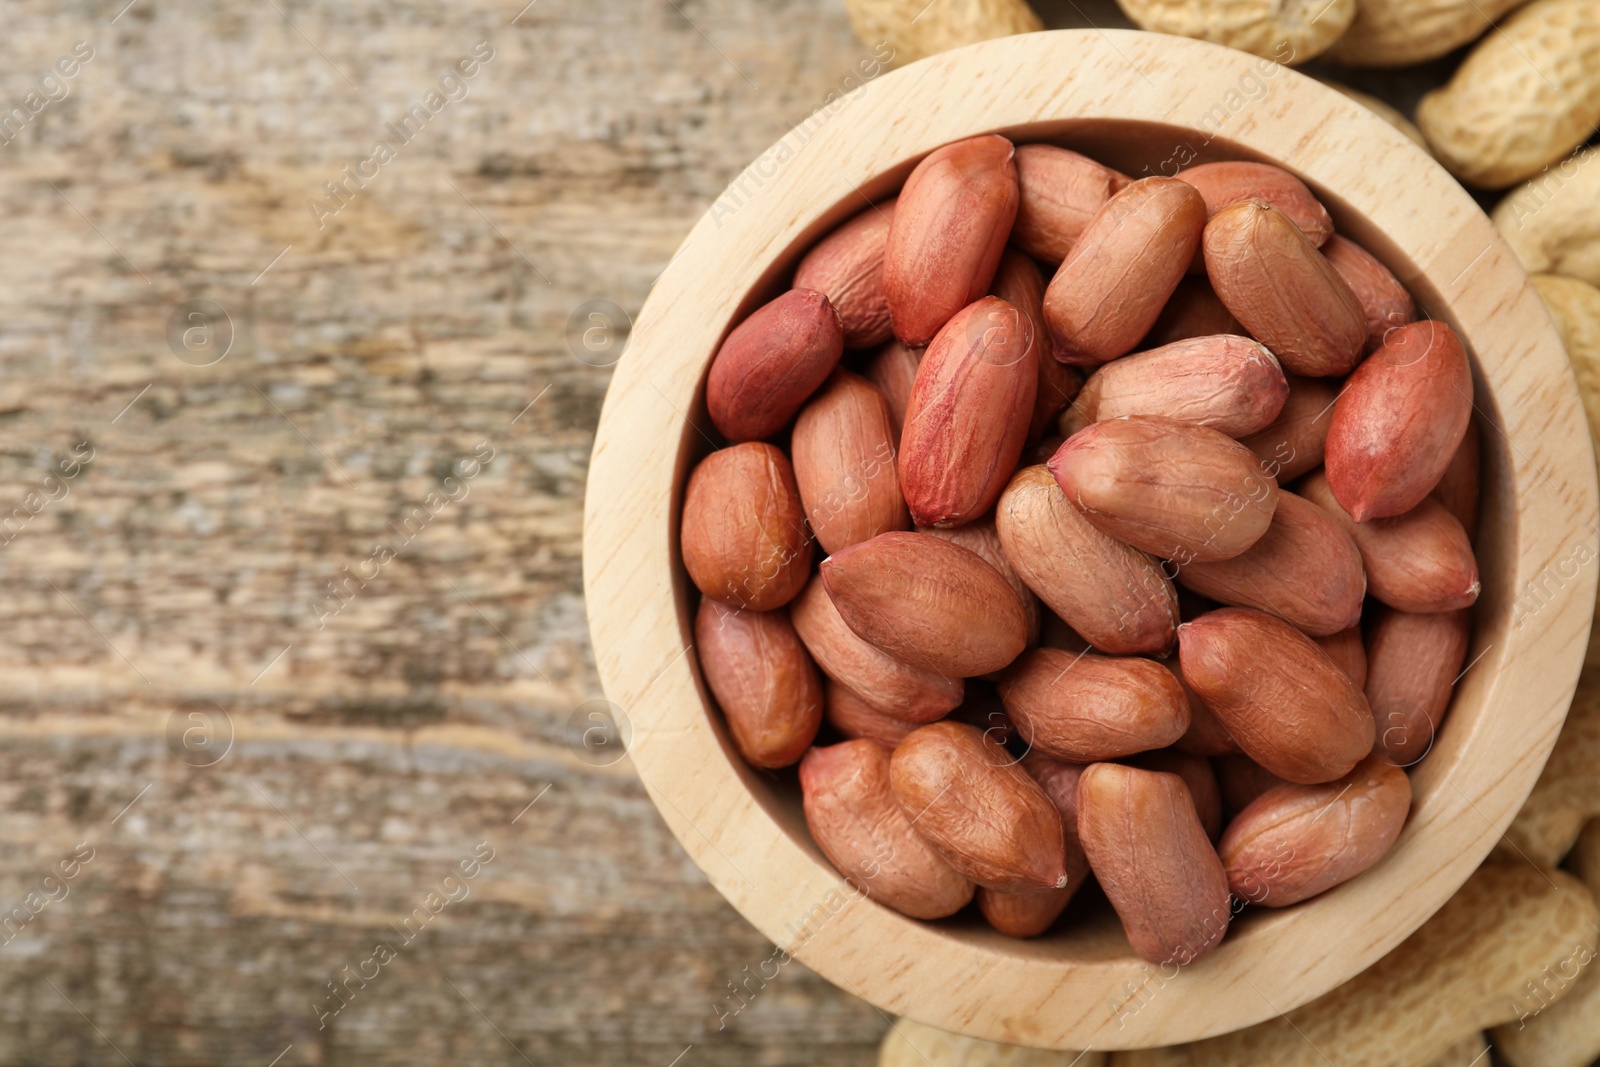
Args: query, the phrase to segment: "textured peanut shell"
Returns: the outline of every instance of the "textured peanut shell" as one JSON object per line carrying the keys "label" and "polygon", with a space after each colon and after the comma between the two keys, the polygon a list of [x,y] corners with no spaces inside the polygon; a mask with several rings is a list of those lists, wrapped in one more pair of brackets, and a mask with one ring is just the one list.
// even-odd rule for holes
{"label": "textured peanut shell", "polygon": [[877,1067],[1069,1067],[1106,1067],[1110,1054],[1098,1051],[1064,1052],[997,1043],[947,1032],[902,1018],[893,1023],[884,1038],[877,1058]]}
{"label": "textured peanut shell", "polygon": [[1447,85],[1422,97],[1416,119],[1439,161],[1463,182],[1486,188],[1503,188],[1528,178],[1580,146],[1600,124],[1600,14],[1592,0],[1534,0],[1511,15],[1469,53]]}
{"label": "textured peanut shell", "polygon": [[1011,237],[1011,242],[1031,257],[1056,265],[1065,259],[1091,219],[1109,199],[1129,183],[1130,178],[1074,151],[1046,144],[1019,145],[1016,158],[1020,190],[1020,203]]}
{"label": "textured peanut shell", "polygon": [[862,893],[914,918],[931,919],[947,916],[964,907],[974,894],[974,884],[957,872],[918,834],[890,789],[890,750],[874,741],[862,739],[809,750],[798,771],[805,817],[813,838],[832,864]]}
{"label": "textured peanut shell", "polygon": [[1585,148],[1556,163],[1508,194],[1493,210],[1493,222],[1524,267],[1531,273],[1551,273],[1585,281],[1594,287],[1600,285],[1600,190],[1600,148]]}
{"label": "textured peanut shell", "polygon": [[[1551,314],[1563,339],[1584,405],[1592,436],[1600,439],[1600,290],[1586,282],[1553,275],[1537,275],[1532,279]],[[1595,618],[1585,662],[1590,666],[1600,665],[1600,602],[1596,604]],[[1596,153],[1593,160],[1600,163],[1600,153]]]}
{"label": "textured peanut shell", "polygon": [[1330,635],[1312,637],[1326,655],[1360,687],[1365,687],[1368,671],[1368,658],[1359,625]]}
{"label": "textured peanut shell", "polygon": [[1463,527],[1438,500],[1428,497],[1409,512],[1399,517],[1356,523],[1334,498],[1324,472],[1318,470],[1296,484],[1294,491],[1326,510],[1350,535],[1362,557],[1370,596],[1398,610],[1419,613],[1456,610],[1475,603],[1481,588],[1475,556]]}
{"label": "textured peanut shell", "polygon": [[922,837],[929,841],[957,870],[981,886],[1008,891],[1065,887],[1067,882],[1060,815],[1041,787],[1000,747],[986,743],[982,731],[964,723],[945,721],[918,728],[894,750],[889,775],[896,797]]}
{"label": "textured peanut shell", "polygon": [[1028,644],[1037,644],[1041,629],[1042,614],[1038,598],[1022,579],[1004,553],[994,521],[990,518],[951,528],[924,527],[918,531],[952,542],[976,554],[993,567],[1007,582],[1023,606]]}
{"label": "textured peanut shell", "polygon": [[[1495,1029],[1491,1035],[1504,1060],[1513,1067],[1587,1067],[1600,1057],[1600,1029],[1594,1022],[1600,1015],[1600,970],[1590,961],[1569,981],[1573,968],[1570,963],[1555,978],[1561,987],[1561,1000],[1533,1014]],[[1578,841],[1569,868],[1596,894],[1600,897],[1600,820],[1590,822]],[[1530,997],[1523,1006],[1531,1010],[1540,1004]]]}
{"label": "textured peanut shell", "polygon": [[1028,442],[1037,442],[1055,422],[1057,415],[1078,395],[1083,379],[1081,372],[1055,358],[1049,350],[1049,334],[1043,315],[1042,303],[1045,290],[1045,281],[1036,263],[1031,258],[1009,247],[1003,256],[992,287],[992,294],[1016,307],[1030,322],[1039,353],[1034,362],[1038,370],[1038,384],[1027,437]]}
{"label": "textured peanut shell", "polygon": [[1600,777],[1594,770],[1600,763],[1600,672],[1586,666],[1580,677],[1569,713],[1545,769],[1494,854],[1509,861],[1527,859],[1540,864],[1557,864],[1567,856],[1585,823],[1600,816]]}
{"label": "textured peanut shell", "polygon": [[1222,608],[1186,623],[1179,628],[1179,658],[1184,681],[1226,726],[1245,754],[1280,778],[1303,785],[1331,781],[1348,773],[1373,748],[1374,728],[1371,710],[1360,688],[1309,639],[1285,621],[1248,608]]}
{"label": "textured peanut shell", "polygon": [[831,679],[824,681],[824,717],[827,723],[847,739],[863,738],[875,741],[891,749],[913,730],[917,724],[893,717],[877,709],[847,687]]}
{"label": "textured peanut shell", "polygon": [[818,577],[812,579],[790,607],[794,626],[823,673],[849,689],[880,712],[911,722],[924,723],[940,718],[960,704],[964,690],[961,678],[946,677],[908,665],[885,653],[856,635],[840,616]]}
{"label": "textured peanut shell", "polygon": [[1327,380],[1288,375],[1288,397],[1273,423],[1258,433],[1245,438],[1241,441],[1256,454],[1264,470],[1282,485],[1322,465],[1332,407],[1338,394],[1336,386]]}
{"label": "textured peanut shell", "polygon": [[823,292],[841,319],[845,349],[862,349],[884,344],[892,335],[882,269],[895,200],[890,200],[864,210],[819,241],[797,265],[793,287]]}
{"label": "textured peanut shell", "polygon": [[1099,762],[1083,772],[1078,785],[1079,835],[1092,869],[1117,912],[1134,953],[1151,964],[1185,966],[1205,955],[1221,941],[1232,917],[1225,873],[1200,821],[1185,782],[1176,775]]}
{"label": "textured peanut shell", "polygon": [[737,607],[760,611],[775,609],[791,601],[807,581],[813,547],[789,459],[773,445],[749,441],[710,453],[690,473],[684,497],[680,539],[683,562],[697,588],[705,595]]}
{"label": "textured peanut shell", "polygon": [[828,377],[842,357],[844,335],[840,317],[823,294],[803,289],[792,289],[760,308],[733,329],[718,350],[708,373],[705,395],[708,413],[716,429],[731,442],[754,441],[773,436],[786,426],[806,400]]}
{"label": "textured peanut shell", "polygon": [[1413,797],[1406,773],[1380,757],[1371,755],[1340,780],[1320,785],[1284,785],[1271,789],[1247,805],[1230,824],[1218,848],[1234,896],[1257,905],[1280,908],[1311,898],[1368,870],[1389,851],[1403,828]]}
{"label": "textured peanut shell", "polygon": [[901,437],[905,414],[922,351],[892,340],[875,352],[863,363],[862,374],[877,387],[888,403],[893,437],[897,449]]}
{"label": "textured peanut shell", "polygon": [[[1584,404],[1592,434],[1600,437],[1600,289],[1580,279],[1541,274],[1533,277],[1533,282],[1556,324],[1565,346]],[[1595,161],[1600,164],[1600,154]]]}
{"label": "textured peanut shell", "polygon": [[884,280],[894,335],[909,345],[926,345],[957,312],[987,293],[1015,218],[1019,195],[1012,143],[994,134],[962,140],[935,150],[914,168],[901,191],[890,230],[884,266]]}
{"label": "textured peanut shell", "polygon": [[1353,22],[1328,50],[1325,58],[1344,65],[1363,67],[1406,67],[1438,58],[1479,37],[1496,20],[1526,0],[1359,0]]}
{"label": "textured peanut shell", "polygon": [[1019,576],[1061,620],[1097,649],[1112,654],[1165,653],[1173,643],[1179,610],[1174,586],[1153,558],[1100,531],[1068,500],[1047,467],[1038,465],[1019,469],[1004,492],[995,513],[996,528],[1004,553]]}
{"label": "textured peanut shell", "polygon": [[1350,375],[1334,406],[1325,447],[1325,468],[1334,496],[1357,522],[1397,516],[1411,510],[1433,490],[1452,460],[1472,416],[1473,383],[1466,353],[1455,331],[1443,323],[1427,320],[1391,329],[1381,346]]}
{"label": "textured peanut shell", "polygon": [[[1194,186],[1205,200],[1209,217],[1226,207],[1244,200],[1258,198],[1271,203],[1289,217],[1313,245],[1320,247],[1333,235],[1333,223],[1327,211],[1303,181],[1282,168],[1271,164],[1245,161],[1224,161],[1198,165],[1180,171],[1175,177]],[[1193,264],[1191,269],[1197,273],[1203,268],[1203,260]]]}
{"label": "textured peanut shell", "polygon": [[1349,372],[1361,358],[1366,340],[1366,320],[1360,304],[1340,275],[1288,216],[1262,199],[1238,202],[1218,212],[1206,225],[1203,244],[1207,272],[1218,297],[1249,333],[1272,351],[1287,372],[1313,377],[1341,376]]}
{"label": "textured peanut shell", "polygon": [[1021,457],[1038,388],[1038,346],[1030,320],[1012,305],[996,297],[984,297],[963,309],[942,328],[921,359],[909,398],[898,458],[901,487],[915,523],[922,526],[955,526],[977,518],[992,508]]}
{"label": "textured peanut shell", "polygon": [[1223,334],[1191,338],[1127,356],[1097,368],[1088,378],[1073,407],[1074,419],[1086,424],[1131,415],[1158,415],[1188,424],[1204,426],[1239,439],[1268,427],[1280,412],[1288,394],[1288,385],[1279,363],[1265,347],[1245,336]]}
{"label": "textured peanut shell", "polygon": [[1466,658],[1471,632],[1470,614],[1465,610],[1414,615],[1386,608],[1372,625],[1368,640],[1368,673],[1364,688],[1375,719],[1378,751],[1397,764],[1408,767],[1420,761],[1432,748]]}
{"label": "textured peanut shell", "polygon": [[1038,648],[1025,655],[1000,683],[1000,694],[1024,744],[1061,760],[1082,763],[1113,759],[1168,746],[1180,739],[1189,726],[1188,696],[1176,678],[1157,662],[1137,657],[1111,657],[1087,653],[1075,655],[1058,649]]}
{"label": "textured peanut shell", "polygon": [[1183,564],[1227,559],[1239,555],[1260,539],[1270,524],[1280,491],[1273,479],[1263,473],[1254,454],[1243,445],[1214,430],[1157,416],[1131,416],[1094,423],[1065,441],[1047,466],[1067,496],[1099,530],[1136,548]]}
{"label": "textured peanut shell", "polygon": [[1467,1034],[1513,1020],[1538,1002],[1528,995],[1527,985],[1595,950],[1597,911],[1593,895],[1571,874],[1523,863],[1484,865],[1429,921],[1374,966],[1311,1003],[1257,1025],[1205,1041],[1158,1050],[1118,1053],[1114,1062],[1123,1067],[1327,1067],[1331,1051],[1337,1064],[1429,1064],[1447,1052]]}
{"label": "textured peanut shell", "polygon": [[778,768],[797,762],[813,739],[822,719],[823,697],[821,677],[783,608],[772,612],[740,611],[708,598],[701,600],[695,623],[696,649],[705,679],[724,715],[736,748],[748,763],[759,768]]}
{"label": "textured peanut shell", "polygon": [[1149,349],[1196,337],[1224,334],[1244,334],[1244,329],[1221,302],[1205,277],[1191,274],[1181,281],[1149,332],[1138,345],[1142,349]]}
{"label": "textured peanut shell", "polygon": [[792,433],[790,449],[798,491],[813,533],[824,551],[831,553],[889,531],[906,529],[911,521],[900,491],[891,417],[887,401],[868,380],[840,368],[799,413]]}
{"label": "textured peanut shell", "polygon": [[1332,235],[1321,248],[1323,254],[1350,288],[1363,309],[1367,330],[1366,351],[1371,352],[1382,344],[1388,331],[1414,321],[1417,315],[1415,303],[1410,294],[1388,268],[1358,244],[1340,235]]}
{"label": "textured peanut shell", "polygon": [[1357,6],[1356,0],[1187,0],[1117,0],[1123,11],[1140,27],[1151,31],[1207,40],[1282,63],[1303,63],[1327,49],[1353,20]]}
{"label": "textured peanut shell", "polygon": [[923,0],[844,0],[854,32],[864,45],[876,49],[887,45],[895,62],[902,64],[962,46],[999,37],[1041,30],[1044,26],[1025,0],[943,0],[932,8]]}
{"label": "textured peanut shell", "polygon": [[1021,601],[1004,577],[979,555],[953,542],[920,532],[889,532],[841,550],[822,562],[819,575],[839,614],[856,634],[891,656],[920,669],[945,676],[970,677],[1001,669],[1022,653],[1026,643],[1028,621]]}
{"label": "textured peanut shell", "polygon": [[1205,203],[1193,187],[1171,178],[1155,177],[1134,181],[1112,197],[1087,225],[1047,287],[1044,304],[1045,317],[1063,360],[1079,364],[1101,364],[1128,353],[1149,332],[1193,259],[1205,221]]}
{"label": "textured peanut shell", "polygon": [[1282,618],[1312,637],[1328,636],[1359,623],[1367,583],[1360,554],[1346,530],[1320,507],[1290,492],[1281,492],[1269,529],[1254,545],[1238,556],[1218,562],[1188,564],[1178,571],[1179,584],[1222,604],[1254,608]]}

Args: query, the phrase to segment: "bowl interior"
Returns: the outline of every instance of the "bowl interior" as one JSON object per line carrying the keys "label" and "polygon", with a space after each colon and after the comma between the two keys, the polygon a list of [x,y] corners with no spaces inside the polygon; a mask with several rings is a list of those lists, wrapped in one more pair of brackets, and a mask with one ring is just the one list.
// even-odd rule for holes
{"label": "bowl interior", "polygon": [[[1227,160],[1282,163],[1220,136],[1201,147],[1189,130],[1162,124],[1090,119],[1041,123],[995,130],[1018,143],[1047,143],[1081,152],[1135,177],[1174,171],[1172,161],[1181,157],[1189,165]],[[1476,388],[1474,407],[1484,455],[1479,510],[1484,517],[1476,545],[1483,589],[1474,613],[1474,631],[1466,662],[1472,663],[1494,646],[1510,620],[1508,577],[1512,570],[1507,526],[1490,518],[1511,511],[1513,491],[1505,458],[1507,438],[1469,342]],[[956,943],[979,944],[998,954],[1066,963],[1117,960],[1137,964],[1108,901],[1096,891],[1076,897],[1070,912],[1047,934],[1024,941],[995,933],[971,905],[955,916],[926,924]],[[744,295],[723,329],[723,336],[748,314],[790,287],[794,266],[815,241],[872,203],[895,195],[916,160],[872,178],[857,191],[820,211],[817,224],[775,256],[759,284]],[[759,805],[794,843],[821,864],[829,865],[806,828],[796,770],[764,771],[747,766],[733,746],[723,720],[702,680],[701,693],[707,717],[723,751]],[[1422,315],[1462,328],[1430,281],[1399,245],[1360,212],[1307,179],[1334,219],[1336,231],[1364,246],[1409,287]],[[1452,788],[1447,764],[1486,707],[1472,681],[1479,663],[1464,675],[1429,756],[1411,769],[1419,807],[1433,791]],[[1279,924],[1292,912],[1317,908],[1327,894],[1287,909],[1246,908],[1234,920],[1227,939],[1246,942]],[[685,428],[690,459],[674,488],[680,499],[687,472],[719,442],[703,413],[704,377],[697,393],[697,425]],[[678,562],[681,617],[692,620],[699,595]],[[1418,847],[1416,840],[1403,837],[1395,850]],[[857,906],[889,910],[870,899]],[[684,641],[692,642],[692,624],[685,623]],[[708,369],[715,347],[703,355]]]}
{"label": "bowl interior", "polygon": [[[1594,557],[1597,527],[1593,453],[1571,370],[1538,296],[1473,199],[1413,143],[1358,105],[1296,72],[1201,42],[1122,31],[1055,31],[990,41],[909,65],[851,94],[820,123],[804,123],[729,187],[660,277],[638,320],[602,410],[586,498],[584,574],[596,663],[609,698],[633,721],[628,755],[664,819],[713,884],[774,943],[833,982],[890,1012],[989,1040],[1063,1049],[1138,1047],[1189,1041],[1262,1021],[1329,991],[1392,949],[1449,898],[1488,852],[1531,788],[1560,727],[1582,661],[1595,590],[1594,569],[1568,566]],[[1216,951],[1172,976],[1134,959],[1104,902],[1083,901],[1079,920],[1037,940],[1013,941],[962,915],[936,924],[910,920],[855,894],[819,853],[805,827],[793,772],[754,772],[733,751],[691,655],[693,591],[676,543],[682,491],[690,467],[715,445],[701,397],[708,364],[729,328],[787,285],[798,257],[825,233],[898,187],[917,161],[940,144],[986,132],[1071,147],[1135,175],[1219,158],[1274,161],[1308,181],[1338,225],[1404,280],[1425,313],[1455,325],[1473,356],[1483,465],[1478,553],[1483,582],[1470,654],[1450,713],[1428,757],[1413,770],[1414,810],[1396,847],[1367,874],[1297,907],[1245,914]],[[1254,80],[1267,86],[1247,100],[1238,91]]]}

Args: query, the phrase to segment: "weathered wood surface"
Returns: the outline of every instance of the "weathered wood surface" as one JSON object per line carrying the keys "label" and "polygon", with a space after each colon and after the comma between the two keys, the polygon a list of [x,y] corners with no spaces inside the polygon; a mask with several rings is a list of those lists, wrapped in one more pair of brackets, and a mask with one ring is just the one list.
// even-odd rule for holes
{"label": "weathered wood surface", "polygon": [[[772,949],[721,900],[668,834],[624,762],[593,767],[571,741],[574,710],[598,694],[588,651],[577,561],[584,471],[609,370],[575,358],[568,321],[587,301],[610,300],[631,313],[688,228],[736,173],[868,58],[834,0],[534,0],[393,3],[19,0],[6,6],[0,112],[23,106],[49,69],[85,40],[94,54],[0,149],[0,347],[0,570],[8,597],[0,661],[0,963],[0,1063],[277,1064],[406,1063],[869,1064],[887,1020],[791,963],[719,1030],[730,987]],[[205,298],[226,310],[234,338],[226,358],[175,357],[167,332],[175,308]],[[386,130],[481,40],[494,57],[405,145]],[[402,919],[439,902],[441,880],[483,840],[495,854],[407,943]],[[378,139],[396,152],[336,215],[322,187],[369,158]],[[1110,5],[1040,4],[1051,25],[1125,24]],[[465,483],[444,481],[482,442],[495,457]],[[462,489],[417,532],[428,493]],[[350,980],[341,1012],[328,986],[364,967],[370,981]],[[214,766],[198,767],[220,743],[231,723],[233,746]],[[61,871],[81,841],[94,858]]]}

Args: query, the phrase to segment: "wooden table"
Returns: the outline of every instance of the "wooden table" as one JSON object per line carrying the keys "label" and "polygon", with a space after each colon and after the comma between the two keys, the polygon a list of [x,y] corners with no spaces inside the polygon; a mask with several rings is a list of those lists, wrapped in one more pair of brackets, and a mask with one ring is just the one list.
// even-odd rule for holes
{"label": "wooden table", "polygon": [[[721,900],[668,834],[624,761],[595,760],[578,741],[597,690],[587,644],[578,560],[583,483],[594,424],[620,339],[583,334],[599,301],[633,313],[686,230],[744,165],[834,91],[871,51],[853,39],[838,0],[533,0],[388,3],[317,0],[17,0],[6,21],[0,124],[0,194],[7,220],[0,259],[0,563],[10,607],[0,654],[0,1063],[268,1064],[870,1064],[887,1020],[793,962],[734,1013],[729,993],[772,949]],[[1051,25],[1126,25],[1109,3],[1040,5]]]}

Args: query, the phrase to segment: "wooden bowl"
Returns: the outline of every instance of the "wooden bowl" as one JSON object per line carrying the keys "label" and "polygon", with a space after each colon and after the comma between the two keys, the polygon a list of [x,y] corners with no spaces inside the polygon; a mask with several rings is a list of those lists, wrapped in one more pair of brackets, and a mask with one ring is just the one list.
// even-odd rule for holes
{"label": "wooden bowl", "polygon": [[[1595,588],[1596,484],[1589,432],[1562,345],[1523,271],[1469,195],[1411,141],[1362,107],[1303,75],[1241,53],[1192,40],[1131,32],[1062,31],[1004,38],[935,57],[882,77],[805,122],[747,169],[692,231],[644,306],[603,407],[589,478],[584,548],[586,590],[598,671],[608,695],[631,722],[630,758],[664,819],[710,880],[765,936],[829,980],[889,1012],[985,1039],[1050,1048],[1126,1048],[1188,1041],[1250,1025],[1296,1007],[1341,984],[1396,946],[1452,895],[1489,851],[1532,787],[1561,726],[1584,654]],[[1136,175],[1224,157],[1273,161],[1297,173],[1321,196],[1340,230],[1366,246],[1408,284],[1426,313],[1454,324],[1476,357],[1476,407],[1484,439],[1483,519],[1478,548],[1484,584],[1468,668],[1433,751],[1414,771],[1415,809],[1396,847],[1368,874],[1297,907],[1244,914],[1217,951],[1178,974],[1163,974],[1132,956],[1112,915],[1030,941],[1008,940],[968,918],[922,923],[860,898],[819,853],[805,827],[793,774],[752,771],[735,754],[688,651],[696,595],[678,559],[679,502],[688,468],[713,445],[701,395],[707,366],[728,328],[786,286],[797,257],[831,228],[898,187],[918,159],[941,144],[984,132],[1071,146]],[[750,968],[773,981],[786,956]]]}

